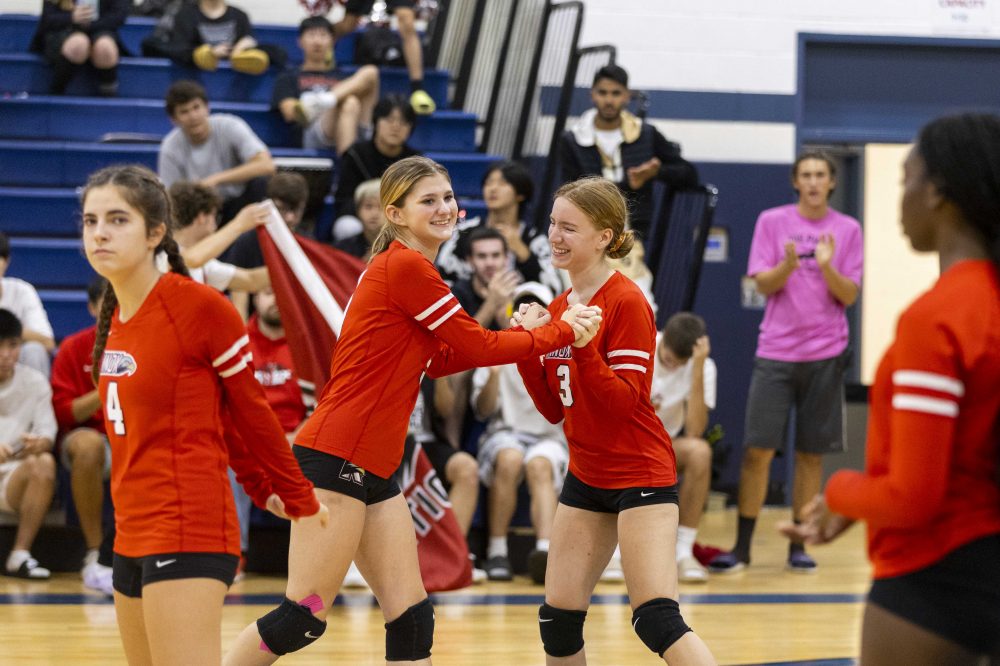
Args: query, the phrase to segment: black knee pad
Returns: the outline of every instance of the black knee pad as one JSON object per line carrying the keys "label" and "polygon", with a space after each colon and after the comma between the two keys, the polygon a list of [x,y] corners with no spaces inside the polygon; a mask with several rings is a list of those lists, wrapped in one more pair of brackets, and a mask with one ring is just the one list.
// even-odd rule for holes
{"label": "black knee pad", "polygon": [[413,661],[430,658],[435,624],[435,617],[432,604],[429,598],[410,607],[401,615],[391,622],[385,624],[386,634],[386,661]]}
{"label": "black knee pad", "polygon": [[693,630],[686,624],[681,615],[677,601],[667,598],[656,598],[641,605],[635,609],[632,619],[633,628],[647,647],[660,656],[686,633]]}
{"label": "black knee pad", "polygon": [[544,650],[549,655],[555,657],[566,657],[574,655],[584,647],[583,627],[588,611],[563,610],[543,603],[538,613],[540,632]]}
{"label": "black knee pad", "polygon": [[285,598],[281,605],[257,620],[257,627],[263,643],[272,653],[279,656],[302,649],[317,640],[325,631],[327,623],[315,617],[308,608]]}

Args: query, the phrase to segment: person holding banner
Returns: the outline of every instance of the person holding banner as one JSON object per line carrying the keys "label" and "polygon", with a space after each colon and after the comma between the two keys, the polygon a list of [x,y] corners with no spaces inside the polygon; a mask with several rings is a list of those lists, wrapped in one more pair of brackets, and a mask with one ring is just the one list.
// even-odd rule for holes
{"label": "person holding banner", "polygon": [[495,333],[482,328],[463,310],[432,264],[439,247],[454,231],[458,210],[448,173],[440,164],[422,157],[409,157],[394,164],[383,174],[380,196],[387,220],[372,249],[372,258],[344,315],[331,365],[331,378],[323,390],[316,410],[298,435],[293,450],[306,476],[316,485],[319,498],[337,518],[336,530],[324,530],[302,523],[292,525],[286,598],[278,607],[244,629],[225,659],[227,665],[269,664],[314,642],[325,631],[327,614],[352,558],[372,588],[386,621],[386,661],[429,665],[434,629],[434,614],[421,579],[412,517],[396,483],[389,478],[401,462],[410,414],[417,398],[421,374],[438,377],[480,365],[495,365],[538,356],[594,336],[600,325],[599,310],[582,306],[571,308],[556,322],[539,306],[525,312],[524,320],[539,327],[529,332],[519,328]]}
{"label": "person holding banner", "polygon": [[[232,305],[213,289],[190,280],[170,228],[172,213],[169,196],[155,174],[144,166],[130,165],[103,168],[90,176],[82,195],[82,239],[88,262],[106,281],[93,352],[93,379],[97,383],[112,454],[111,490],[117,519],[112,572],[116,614],[126,657],[130,664],[218,664],[221,659],[220,635],[223,598],[235,575],[239,554],[239,534],[226,468],[231,463],[253,500],[279,514],[325,526],[328,516],[289,451],[280,423],[270,410],[253,372],[244,325]],[[154,261],[158,251],[165,252],[171,271],[162,274]],[[247,447],[227,435],[227,414]]]}

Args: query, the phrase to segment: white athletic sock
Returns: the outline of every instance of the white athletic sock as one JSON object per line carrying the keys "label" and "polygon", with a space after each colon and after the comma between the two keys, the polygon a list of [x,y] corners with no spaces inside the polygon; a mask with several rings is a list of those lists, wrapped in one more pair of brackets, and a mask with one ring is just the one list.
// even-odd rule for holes
{"label": "white athletic sock", "polygon": [[677,536],[676,553],[677,561],[687,558],[693,557],[693,547],[697,533],[697,528],[679,526]]}
{"label": "white athletic sock", "polygon": [[97,562],[99,557],[99,549],[89,549],[85,555],[83,562],[83,566],[84,568],[88,566]]}
{"label": "white athletic sock", "polygon": [[11,550],[6,563],[6,567],[8,571],[16,571],[21,565],[23,563],[30,558],[30,552],[27,550]]}
{"label": "white athletic sock", "polygon": [[488,558],[493,558],[498,556],[507,557],[508,553],[507,539],[506,536],[496,537],[491,536],[489,539],[487,555]]}
{"label": "white athletic sock", "polygon": [[536,547],[535,545],[536,550],[543,551],[547,552],[549,549],[550,539],[542,539],[540,538],[536,540]]}

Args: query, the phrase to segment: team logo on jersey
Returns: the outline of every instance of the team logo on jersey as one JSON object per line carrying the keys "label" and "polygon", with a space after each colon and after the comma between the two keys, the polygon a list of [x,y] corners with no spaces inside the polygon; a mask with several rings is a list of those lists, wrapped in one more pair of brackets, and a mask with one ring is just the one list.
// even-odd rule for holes
{"label": "team logo on jersey", "polygon": [[117,377],[133,375],[137,370],[137,363],[132,355],[123,351],[105,350],[102,358],[100,374],[104,376]]}
{"label": "team logo on jersey", "polygon": [[545,358],[566,359],[572,358],[572,355],[570,346],[567,346],[560,349],[555,350],[545,355]]}
{"label": "team logo on jersey", "polygon": [[365,471],[364,469],[352,463],[345,461],[340,472],[339,477],[342,480],[357,484],[358,485],[363,486]]}
{"label": "team logo on jersey", "polygon": [[257,380],[262,386],[271,387],[282,386],[288,382],[292,377],[292,371],[274,362],[270,362],[254,372]]}

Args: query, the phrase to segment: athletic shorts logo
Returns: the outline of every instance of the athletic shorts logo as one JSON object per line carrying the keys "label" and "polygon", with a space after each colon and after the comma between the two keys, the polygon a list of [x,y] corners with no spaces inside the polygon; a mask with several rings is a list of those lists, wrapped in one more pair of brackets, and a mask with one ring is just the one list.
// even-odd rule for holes
{"label": "athletic shorts logo", "polygon": [[158,569],[176,562],[177,558],[163,561],[158,560],[154,563]]}
{"label": "athletic shorts logo", "polygon": [[640,497],[644,498],[655,494],[655,491],[648,492],[644,492],[640,491]]}
{"label": "athletic shorts logo", "polygon": [[342,480],[354,483],[360,486],[364,486],[364,480],[365,470],[349,462],[345,461],[340,472],[339,477]]}
{"label": "athletic shorts logo", "polygon": [[101,375],[111,377],[132,376],[137,370],[137,364],[133,356],[127,352],[111,350],[105,350],[101,363]]}
{"label": "athletic shorts logo", "polygon": [[316,639],[320,637],[318,636],[313,635],[310,631],[306,631],[308,632],[305,632],[305,637],[313,639]]}
{"label": "athletic shorts logo", "polygon": [[539,618],[539,622],[542,623],[546,622],[550,622],[554,620],[554,618]]}

